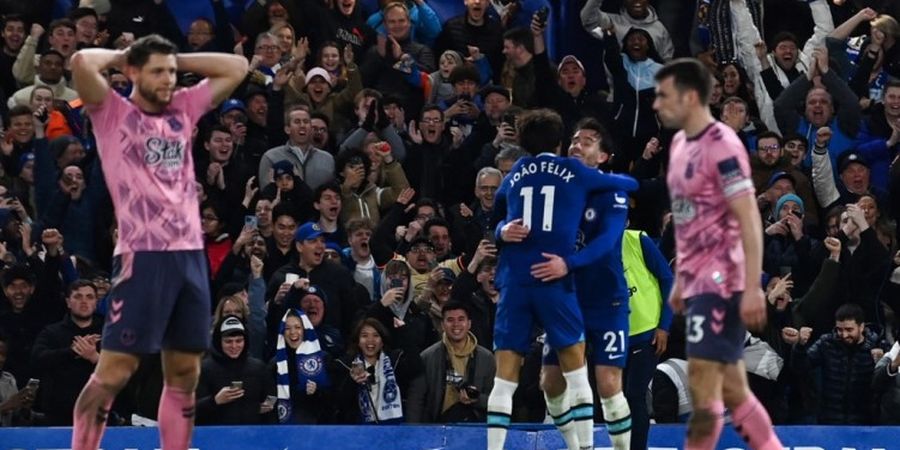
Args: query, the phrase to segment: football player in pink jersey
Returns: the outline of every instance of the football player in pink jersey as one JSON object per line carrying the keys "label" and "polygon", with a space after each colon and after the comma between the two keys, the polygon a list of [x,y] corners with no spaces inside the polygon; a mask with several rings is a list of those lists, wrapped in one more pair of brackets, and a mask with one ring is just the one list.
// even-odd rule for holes
{"label": "football player in pink jersey", "polygon": [[[85,49],[73,55],[71,64],[74,82],[92,122],[105,177],[116,211],[119,237],[114,254],[114,275],[98,364],[74,406],[73,450],[97,450],[113,399],[137,369],[141,355],[161,351],[164,381],[158,416],[162,448],[183,450],[189,447],[194,421],[194,393],[199,375],[201,357],[209,342],[210,301],[207,265],[204,254],[191,148],[191,135],[200,117],[226,98],[243,80],[249,67],[244,57],[220,53],[177,54],[177,46],[155,34],[138,39],[127,50]],[[102,72],[114,68],[121,70],[135,85],[128,100],[110,88]],[[207,77],[194,87],[176,90],[176,71],[192,72]]]}
{"label": "football player in pink jersey", "polygon": [[783,450],[767,412],[749,389],[743,358],[743,344],[746,328],[761,329],[766,321],[766,305],[761,287],[762,231],[746,149],[731,128],[713,118],[708,107],[713,77],[697,59],[679,59],[671,62],[657,73],[657,96],[653,105],[662,123],[668,128],[681,129],[673,139],[667,176],[676,235],[677,258],[676,277],[669,301],[674,311],[685,315],[689,381],[694,411],[688,423],[685,450],[711,450],[715,448],[724,424],[723,415],[726,405],[731,412],[735,428],[751,448],[759,450]]}

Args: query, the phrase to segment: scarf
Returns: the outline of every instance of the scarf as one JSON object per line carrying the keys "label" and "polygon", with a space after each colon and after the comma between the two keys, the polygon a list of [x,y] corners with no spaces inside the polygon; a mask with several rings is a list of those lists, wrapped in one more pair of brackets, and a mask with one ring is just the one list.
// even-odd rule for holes
{"label": "scarf", "polygon": [[[381,352],[380,356],[375,365],[375,380],[373,384],[368,382],[358,387],[358,401],[362,423],[399,423],[403,421],[403,413],[401,401],[401,394],[395,376],[394,369],[386,352]],[[353,362],[363,362],[362,356],[357,355]]]}
{"label": "scarf", "polygon": [[[731,17],[731,2],[727,0],[701,0],[698,5],[697,16],[699,38],[705,48],[714,47],[716,60],[722,63],[734,60],[737,55],[736,45],[734,41],[733,28]],[[746,4],[757,30],[762,30],[762,0],[746,0]]]}
{"label": "scarf", "polygon": [[307,381],[314,381],[317,385],[317,390],[331,385],[325,369],[324,354],[318,341],[317,335],[309,319],[300,309],[288,309],[281,320],[276,348],[277,374],[277,410],[279,423],[283,424],[289,422],[292,416],[292,405],[290,393],[290,378],[288,364],[288,349],[285,342],[284,335],[286,320],[292,310],[301,320],[304,328],[303,340],[295,351],[298,382],[296,388],[299,392],[305,392]]}

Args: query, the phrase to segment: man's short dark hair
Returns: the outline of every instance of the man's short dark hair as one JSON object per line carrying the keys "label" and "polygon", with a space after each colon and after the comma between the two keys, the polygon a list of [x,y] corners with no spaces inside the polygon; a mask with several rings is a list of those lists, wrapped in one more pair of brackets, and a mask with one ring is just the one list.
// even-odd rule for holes
{"label": "man's short dark hair", "polygon": [[442,318],[445,318],[446,314],[451,311],[460,310],[465,311],[466,317],[470,319],[471,315],[467,306],[463,303],[457,300],[450,300],[444,304],[441,308],[441,314]]}
{"label": "man's short dark hair", "polygon": [[139,68],[145,65],[153,54],[172,55],[177,54],[178,50],[177,46],[169,40],[157,34],[152,34],[137,39],[129,48],[126,64]]}
{"label": "man's short dark hair", "polygon": [[503,35],[503,39],[511,41],[515,45],[522,46],[532,54],[535,52],[534,47],[534,38],[530,30],[524,27],[517,27],[506,31]]}
{"label": "man's short dark hair", "polygon": [[214,132],[218,132],[225,133],[231,135],[231,132],[228,127],[220,123],[216,123],[210,127],[205,137],[204,142],[209,142],[212,138]]}
{"label": "man's short dark hair", "polygon": [[55,20],[50,23],[47,29],[48,31],[48,35],[52,35],[55,30],[62,27],[71,29],[73,32],[76,31],[76,27],[75,23],[71,20],[67,18],[61,18]]}
{"label": "man's short dark hair", "polygon": [[23,28],[26,23],[26,21],[22,15],[13,13],[11,14],[7,14],[2,17],[2,27],[5,28],[9,23],[14,22],[20,22],[23,24]]}
{"label": "man's short dark hair", "polygon": [[2,278],[2,282],[4,289],[17,280],[23,280],[27,283],[32,286],[35,284],[35,276],[31,270],[24,264],[17,264],[7,268],[3,273]]}
{"label": "man's short dark hair", "polygon": [[783,141],[785,143],[793,141],[801,141],[804,145],[808,145],[806,138],[798,133],[794,132],[789,132],[784,134]]}
{"label": "man's short dark hair", "polygon": [[779,43],[786,41],[790,41],[799,47],[800,43],[796,35],[790,32],[783,31],[774,35],[773,39],[772,37],[770,48],[773,50],[777,47]]}
{"label": "man's short dark hair", "polygon": [[894,78],[890,78],[885,85],[884,91],[886,92],[888,89],[895,88],[900,88],[900,79]]}
{"label": "man's short dark hair", "polygon": [[610,155],[614,154],[616,149],[615,148],[612,136],[605,126],[598,120],[592,117],[587,117],[577,122],[575,129],[576,132],[583,129],[596,132],[600,138],[600,142],[599,146],[601,151]]}
{"label": "man's short dark hair", "polygon": [[376,225],[370,218],[366,217],[359,217],[357,218],[353,218],[346,222],[345,227],[346,232],[348,236],[360,230],[364,230],[375,231]]}
{"label": "man's short dark hair", "polygon": [[779,145],[779,147],[783,147],[784,142],[783,138],[776,132],[769,130],[758,133],[757,138],[757,142],[763,139],[776,139]]}
{"label": "man's short dark hair", "polygon": [[68,18],[74,22],[77,22],[80,18],[91,16],[95,18],[99,18],[96,12],[93,8],[85,7],[78,7],[69,12]]}
{"label": "man's short dark hair", "polygon": [[431,228],[437,226],[446,228],[450,232],[450,224],[444,219],[440,217],[435,217],[430,219],[423,225],[422,229],[424,236],[428,236]]}
{"label": "man's short dark hair", "polygon": [[26,116],[32,116],[33,112],[29,105],[17,105],[9,109],[8,116],[9,119],[16,117],[28,115]]}
{"label": "man's short dark hair", "polygon": [[327,191],[332,191],[340,196],[342,192],[341,187],[336,181],[332,180],[317,187],[314,192],[313,201],[317,202],[321,201],[322,194]]}
{"label": "man's short dark hair", "polygon": [[444,114],[438,105],[431,103],[423,106],[421,110],[420,119],[420,123],[424,117],[424,113],[432,111],[437,111],[439,114],[442,121],[444,118]]}
{"label": "man's short dark hair", "polygon": [[311,112],[310,120],[317,119],[321,120],[326,123],[326,127],[330,127],[331,120],[330,119],[327,115],[321,112],[317,111],[312,113]]}
{"label": "man's short dark hair", "polygon": [[535,156],[543,152],[554,152],[561,144],[563,138],[564,128],[561,117],[555,112],[548,109],[528,110],[517,118],[517,125],[520,143],[524,150],[530,154]]}
{"label": "man's short dark hair", "polygon": [[93,289],[96,296],[97,291],[96,287],[92,281],[86,279],[80,278],[70,283],[67,287],[65,293],[66,298],[71,297],[72,293],[83,287],[89,287]]}
{"label": "man's short dark hair", "polygon": [[460,82],[465,81],[473,81],[476,85],[480,84],[480,74],[477,68],[471,64],[462,64],[455,67],[450,73],[449,80],[451,85],[455,85]]}
{"label": "man's short dark hair", "polygon": [[705,65],[698,60],[693,58],[679,58],[669,62],[658,71],[655,77],[657,82],[661,82],[666,79],[672,77],[676,89],[681,93],[692,90],[697,92],[701,104],[708,105],[710,96],[712,91],[712,75]]}
{"label": "man's short dark hair", "polygon": [[274,207],[272,211],[272,222],[274,223],[279,217],[283,216],[287,216],[291,217],[294,221],[299,223],[296,216],[294,209],[291,205],[284,203],[280,203]]}
{"label": "man's short dark hair", "polygon": [[846,321],[851,320],[859,324],[863,324],[865,321],[865,314],[862,308],[858,304],[852,303],[847,303],[840,306],[835,313],[835,321]]}

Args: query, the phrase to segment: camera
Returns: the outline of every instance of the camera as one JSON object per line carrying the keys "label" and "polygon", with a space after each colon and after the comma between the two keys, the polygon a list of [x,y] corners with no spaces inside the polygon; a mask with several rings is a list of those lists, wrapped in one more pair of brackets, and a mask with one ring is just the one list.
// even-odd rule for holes
{"label": "camera", "polygon": [[549,7],[544,6],[537,10],[535,14],[538,20],[542,27],[546,26],[547,21],[549,14]]}
{"label": "camera", "polygon": [[502,122],[508,125],[513,128],[517,127],[516,126],[516,117],[514,114],[510,113],[504,113],[502,117]]}

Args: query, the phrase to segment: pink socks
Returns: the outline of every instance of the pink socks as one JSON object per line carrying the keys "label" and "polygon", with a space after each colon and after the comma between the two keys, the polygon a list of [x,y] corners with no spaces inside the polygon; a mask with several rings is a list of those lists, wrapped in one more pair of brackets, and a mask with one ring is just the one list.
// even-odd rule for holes
{"label": "pink socks", "polygon": [[774,432],[770,418],[765,408],[761,405],[756,397],[751,393],[743,403],[734,409],[732,416],[734,427],[740,436],[755,450],[783,450],[783,447]]}
{"label": "pink socks", "polygon": [[705,407],[696,408],[691,418],[688,423],[688,432],[684,448],[686,450],[714,450],[719,438],[724,425],[724,403],[720,400],[715,400]]}
{"label": "pink socks", "polygon": [[166,384],[163,389],[158,411],[158,419],[161,442],[163,450],[187,450],[189,446],[194,422],[195,408],[195,399],[194,392],[189,392]]}
{"label": "pink socks", "polygon": [[107,417],[115,396],[111,390],[103,386],[99,379],[92,374],[78,398],[73,413],[73,429],[72,450],[94,450],[98,448],[106,426]]}

